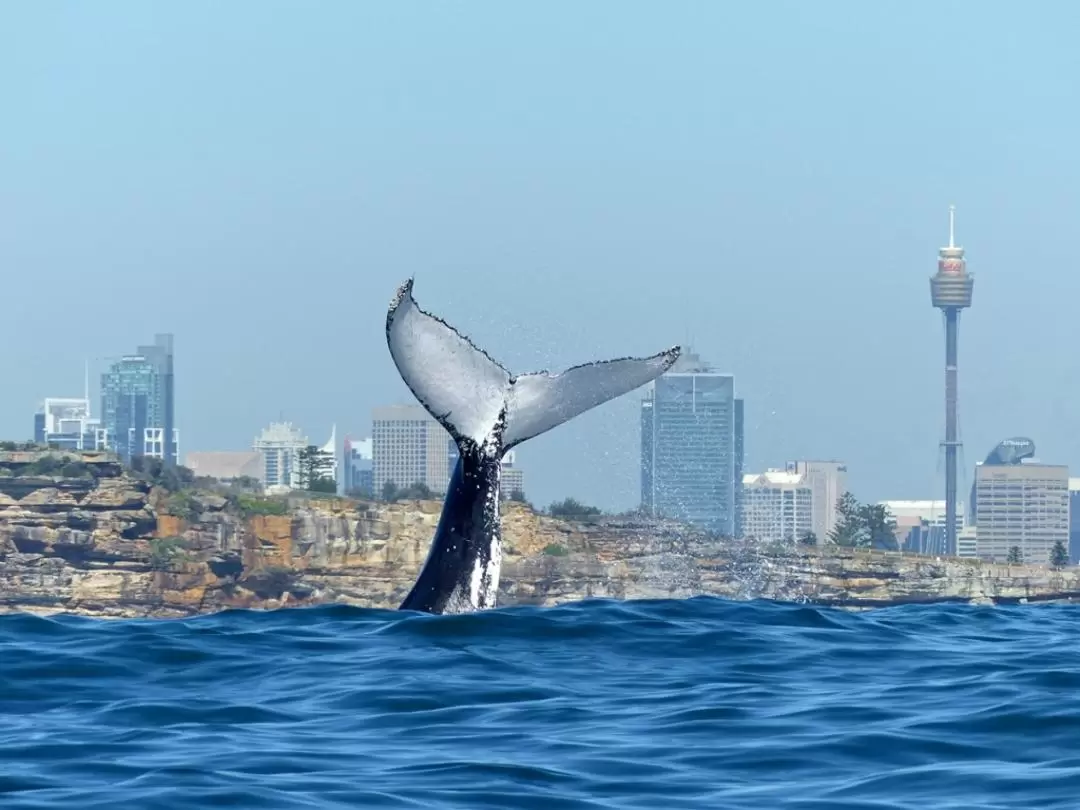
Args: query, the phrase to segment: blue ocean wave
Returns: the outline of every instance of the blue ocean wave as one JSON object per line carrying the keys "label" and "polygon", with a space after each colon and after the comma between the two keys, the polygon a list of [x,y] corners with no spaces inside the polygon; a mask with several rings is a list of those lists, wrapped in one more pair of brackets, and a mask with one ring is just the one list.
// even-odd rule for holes
{"label": "blue ocean wave", "polygon": [[547,609],[517,607],[464,616],[441,617],[335,606],[263,612],[238,610],[186,620],[101,621],[77,617],[0,616],[0,807],[46,810],[105,808],[739,808],[867,808],[1080,808],[1080,608],[1069,606],[910,606],[859,612],[773,602],[697,598],[677,601],[589,601]]}

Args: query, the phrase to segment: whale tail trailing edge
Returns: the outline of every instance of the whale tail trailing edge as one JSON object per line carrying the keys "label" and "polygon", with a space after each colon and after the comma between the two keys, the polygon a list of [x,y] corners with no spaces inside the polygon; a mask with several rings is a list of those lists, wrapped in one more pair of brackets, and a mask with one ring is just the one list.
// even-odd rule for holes
{"label": "whale tail trailing edge", "polygon": [[670,368],[679,355],[679,347],[645,358],[623,358],[580,365],[555,375],[539,372],[522,375],[514,379],[508,402],[507,424],[503,435],[504,447],[508,449],[553,428],[590,409],[648,383]]}
{"label": "whale tail trailing edge", "polygon": [[403,379],[417,399],[459,444],[466,440],[481,446],[501,430],[501,447],[503,451],[547,431],[592,408],[646,384],[665,372],[679,358],[679,346],[646,358],[624,358],[580,365],[555,375],[539,372],[515,376],[449,324],[419,308],[412,294],[412,279],[400,287],[387,314],[386,331],[389,350]]}

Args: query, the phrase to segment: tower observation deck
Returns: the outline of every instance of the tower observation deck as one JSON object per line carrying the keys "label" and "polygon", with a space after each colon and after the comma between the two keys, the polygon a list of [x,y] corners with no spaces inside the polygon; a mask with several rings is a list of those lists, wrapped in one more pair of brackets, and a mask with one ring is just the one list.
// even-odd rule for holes
{"label": "tower observation deck", "polygon": [[974,277],[967,273],[963,247],[955,246],[955,206],[950,206],[948,247],[939,248],[938,271],[930,280],[932,306],[943,311],[946,332],[945,359],[946,372],[945,387],[946,418],[944,447],[946,458],[946,549],[949,554],[956,554],[956,536],[957,456],[960,445],[957,428],[957,359],[959,310],[972,306]]}
{"label": "tower observation deck", "polygon": [[953,308],[957,309],[971,307],[972,301],[974,278],[966,272],[965,249],[954,244],[954,235],[955,207],[950,206],[949,246],[939,248],[938,271],[930,280],[932,304],[935,308],[948,309]]}

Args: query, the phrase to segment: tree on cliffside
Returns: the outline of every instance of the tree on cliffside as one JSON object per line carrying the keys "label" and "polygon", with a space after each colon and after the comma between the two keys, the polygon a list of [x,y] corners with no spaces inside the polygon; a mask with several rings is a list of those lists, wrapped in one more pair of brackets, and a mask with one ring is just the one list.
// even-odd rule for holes
{"label": "tree on cliffside", "polygon": [[330,452],[324,451],[313,445],[309,445],[298,452],[298,487],[304,491],[336,493],[337,487],[336,482],[332,476],[334,458]]}
{"label": "tree on cliffside", "polygon": [[148,456],[133,456],[128,466],[131,472],[137,477],[147,480],[153,485],[170,492],[175,492],[193,484],[195,479],[194,472],[189,468],[179,465],[167,465],[162,459]]}
{"label": "tree on cliffside", "polygon": [[403,500],[432,500],[438,497],[425,482],[417,481],[406,487],[400,489],[393,481],[386,481],[381,490],[381,500],[392,503]]}
{"label": "tree on cliffside", "polygon": [[1056,568],[1060,568],[1069,565],[1069,553],[1063,541],[1059,540],[1055,542],[1051,551],[1050,560],[1051,565]]}
{"label": "tree on cliffside", "polygon": [[397,495],[398,499],[413,500],[431,500],[435,499],[435,494],[427,484],[423,482],[418,481],[405,488],[398,491]]}
{"label": "tree on cliffside", "polygon": [[895,533],[896,521],[887,507],[882,504],[860,504],[850,492],[845,492],[837,503],[838,521],[829,535],[829,541],[841,546],[898,550],[899,546]]}
{"label": "tree on cliffside", "polygon": [[1009,548],[1007,556],[1007,562],[1011,564],[1020,564],[1023,562],[1023,558],[1021,550],[1019,546],[1013,546]]}
{"label": "tree on cliffside", "polygon": [[586,505],[573,498],[569,497],[560,502],[552,503],[548,509],[548,513],[555,517],[573,518],[589,517],[596,516],[601,514],[601,510],[596,507]]}
{"label": "tree on cliffside", "polygon": [[839,546],[852,547],[858,547],[868,545],[861,508],[858,502],[850,492],[846,492],[837,502],[838,520],[829,534],[829,541]]}
{"label": "tree on cliffside", "polygon": [[889,550],[899,550],[899,544],[896,537],[896,522],[887,506],[880,504],[866,504],[860,508],[859,513],[868,542],[868,547]]}

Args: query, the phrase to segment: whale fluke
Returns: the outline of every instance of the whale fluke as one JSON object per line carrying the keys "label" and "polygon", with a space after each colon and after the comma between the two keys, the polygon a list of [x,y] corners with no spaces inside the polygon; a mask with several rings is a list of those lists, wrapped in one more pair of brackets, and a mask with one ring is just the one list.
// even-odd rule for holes
{"label": "whale fluke", "polygon": [[544,371],[516,376],[443,320],[420,309],[412,296],[412,278],[399,287],[387,315],[386,332],[389,351],[405,383],[428,412],[450,433],[459,447],[459,459],[450,482],[436,534],[423,569],[401,608],[438,613],[461,613],[495,606],[501,562],[499,512],[501,460],[505,451],[584,412],[650,382],[670,368],[679,356],[679,346],[649,357],[617,359],[580,365],[554,375]]}
{"label": "whale fluke", "polygon": [[646,384],[667,370],[679,356],[679,346],[645,358],[623,358],[577,365],[555,375],[542,371],[513,376],[508,370],[445,321],[419,308],[412,294],[412,278],[400,287],[388,312],[386,329],[389,349],[400,374],[416,398],[459,443],[464,437],[481,446],[501,421],[503,429],[502,450],[508,450],[592,408]]}

